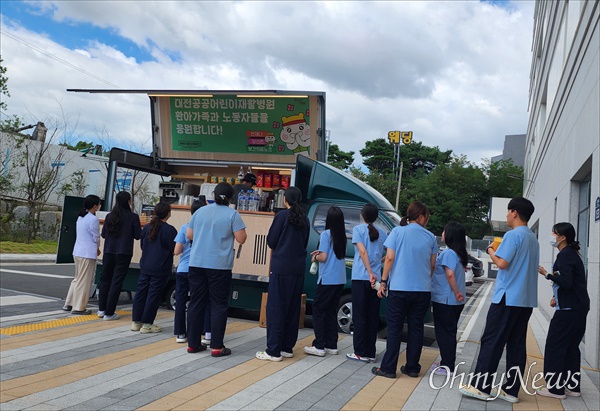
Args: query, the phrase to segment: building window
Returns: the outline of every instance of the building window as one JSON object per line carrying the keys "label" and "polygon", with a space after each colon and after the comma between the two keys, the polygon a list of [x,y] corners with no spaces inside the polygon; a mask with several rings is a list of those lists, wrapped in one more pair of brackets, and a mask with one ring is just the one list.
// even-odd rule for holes
{"label": "building window", "polygon": [[591,173],[582,179],[579,183],[577,219],[577,238],[580,244],[580,253],[586,269],[586,278],[587,280],[588,266],[589,232],[590,222],[591,187]]}

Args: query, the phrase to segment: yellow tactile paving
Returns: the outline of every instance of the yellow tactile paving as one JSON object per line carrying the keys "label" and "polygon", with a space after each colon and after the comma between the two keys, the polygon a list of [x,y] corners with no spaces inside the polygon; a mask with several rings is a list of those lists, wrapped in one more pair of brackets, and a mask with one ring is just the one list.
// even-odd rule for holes
{"label": "yellow tactile paving", "polygon": [[207,379],[166,396],[139,409],[140,410],[204,410],[226,399],[248,387],[304,358],[303,347],[310,344],[315,337],[312,335],[297,342],[293,358],[287,358],[280,362],[261,361],[257,359],[253,359],[237,366],[233,367]]}
{"label": "yellow tactile paving", "polygon": [[[167,352],[183,348],[181,344],[177,344],[170,338],[161,341],[134,348],[89,359],[35,374],[4,381],[0,386],[1,402],[9,401],[14,398],[18,398],[70,383],[78,380],[96,375],[106,371],[152,357]],[[256,323],[234,322],[227,325],[227,334],[238,332],[251,328],[257,327]]]}
{"label": "yellow tactile paving", "polygon": [[[15,335],[54,328],[67,326],[75,324],[93,321],[100,321],[96,313],[88,315],[71,316],[64,318],[46,321],[13,326],[4,328],[0,328],[0,334],[9,335]],[[131,311],[115,311],[122,316],[131,314]]]}
{"label": "yellow tactile paving", "polygon": [[[422,378],[412,378],[401,374],[400,367],[406,363],[406,355],[403,351],[399,356],[397,374],[400,377],[396,379],[390,379],[383,377],[376,377],[370,382],[349,401],[341,410],[363,410],[367,409],[388,410],[397,410],[402,408],[416,387],[420,382]],[[422,366],[422,370],[428,370],[431,366],[439,354],[437,349],[424,348],[421,357],[420,362]]]}
{"label": "yellow tactile paving", "polygon": [[[71,337],[78,336],[130,324],[129,323],[130,319],[126,316],[132,312],[119,310],[118,313],[125,316],[121,320],[113,321],[103,321],[98,318],[98,321],[89,321],[84,323],[74,324],[64,327],[58,326],[52,329],[48,329],[10,336],[11,337],[0,340],[0,351],[4,351],[29,346],[40,343],[56,341]],[[156,319],[173,318],[173,311],[159,310]]]}

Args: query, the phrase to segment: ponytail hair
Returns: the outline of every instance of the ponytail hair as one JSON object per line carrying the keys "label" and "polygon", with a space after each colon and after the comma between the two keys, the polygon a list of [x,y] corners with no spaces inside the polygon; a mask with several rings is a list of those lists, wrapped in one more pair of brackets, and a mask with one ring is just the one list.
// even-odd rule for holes
{"label": "ponytail hair", "polygon": [[330,230],[334,253],[338,260],[345,257],[347,240],[345,229],[345,224],[343,212],[339,207],[332,206],[328,211],[326,218],[326,224],[325,228]]}
{"label": "ponytail hair", "polygon": [[234,190],[232,186],[228,183],[223,182],[216,185],[214,192],[214,200],[216,204],[220,205],[229,206],[231,200],[234,194]]}
{"label": "ponytail hair", "polygon": [[444,241],[448,247],[454,251],[458,256],[464,268],[468,263],[468,253],[466,249],[466,232],[464,227],[462,224],[454,222],[450,222],[445,225],[444,230]]}
{"label": "ponytail hair", "polygon": [[566,240],[568,246],[572,247],[576,251],[580,250],[580,242],[575,240],[576,234],[575,227],[574,229],[573,225],[567,222],[561,222],[554,225],[552,229],[553,233],[560,235],[565,236]]}
{"label": "ponytail hair", "polygon": [[361,211],[361,215],[364,221],[368,224],[368,228],[369,238],[371,242],[376,241],[379,237],[379,231],[372,223],[377,219],[378,215],[378,207],[373,203],[368,203],[364,205]]}
{"label": "ponytail hair", "polygon": [[110,236],[115,236],[119,235],[121,228],[123,224],[126,213],[131,212],[131,208],[129,204],[131,200],[131,195],[125,191],[120,191],[115,197],[115,204],[110,212],[107,216],[105,220],[105,225],[107,229]]}
{"label": "ponytail hair", "polygon": [[154,215],[151,220],[149,224],[150,227],[148,236],[149,240],[154,241],[157,237],[163,222],[162,220],[167,217],[171,210],[171,206],[164,202],[160,202],[154,206]]}
{"label": "ponytail hair", "polygon": [[422,203],[418,201],[414,201],[408,206],[406,216],[402,217],[400,224],[400,226],[405,226],[409,224],[409,222],[414,221],[420,216],[423,215],[427,218],[429,217],[430,213],[429,209]]}
{"label": "ponytail hair", "polygon": [[79,217],[85,217],[89,211],[89,210],[95,206],[100,204],[100,199],[98,196],[94,195],[89,195],[85,197],[84,202],[84,206],[78,213]]}
{"label": "ponytail hair", "polygon": [[297,227],[303,227],[306,223],[306,214],[304,208],[299,204],[302,198],[302,194],[300,190],[296,187],[290,187],[284,191],[284,197],[286,201],[290,207],[290,211],[288,221],[293,225]]}

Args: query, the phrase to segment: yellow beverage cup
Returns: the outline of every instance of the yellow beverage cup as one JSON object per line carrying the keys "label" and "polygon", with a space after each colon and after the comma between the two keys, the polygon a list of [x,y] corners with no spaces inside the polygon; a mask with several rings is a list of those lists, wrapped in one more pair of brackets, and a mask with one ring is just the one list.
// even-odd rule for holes
{"label": "yellow beverage cup", "polygon": [[499,246],[502,241],[502,238],[500,237],[495,237],[491,245],[494,250],[494,251],[498,251],[497,250]]}

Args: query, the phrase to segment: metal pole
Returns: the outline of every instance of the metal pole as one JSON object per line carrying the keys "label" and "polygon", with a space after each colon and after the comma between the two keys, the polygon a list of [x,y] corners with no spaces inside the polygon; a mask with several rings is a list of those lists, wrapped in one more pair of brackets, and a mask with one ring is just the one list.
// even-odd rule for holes
{"label": "metal pole", "polygon": [[401,184],[402,173],[403,167],[403,163],[400,163],[400,170],[399,174],[397,190],[396,201],[395,209],[398,210],[399,202],[399,196]]}

